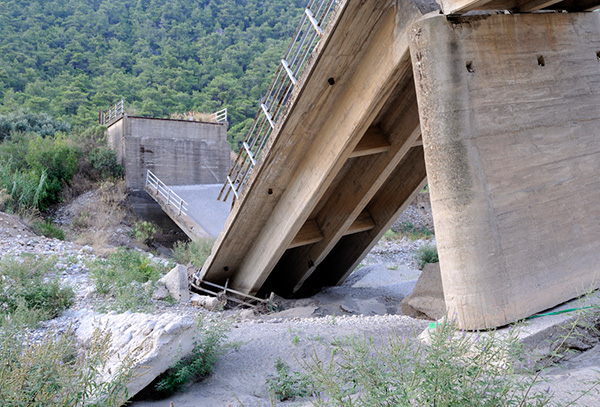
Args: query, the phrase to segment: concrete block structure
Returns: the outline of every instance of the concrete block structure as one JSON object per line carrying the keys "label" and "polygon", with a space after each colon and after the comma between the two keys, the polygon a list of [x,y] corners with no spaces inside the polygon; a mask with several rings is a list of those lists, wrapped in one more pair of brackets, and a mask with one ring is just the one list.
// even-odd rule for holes
{"label": "concrete block structure", "polygon": [[137,213],[150,218],[159,223],[166,223],[168,219],[160,207],[144,190],[147,170],[150,170],[167,185],[219,184],[224,182],[230,165],[230,146],[227,140],[227,124],[130,116],[125,114],[108,125],[107,132],[108,145],[116,151],[119,163],[124,166],[126,173],[126,183],[129,189],[132,202]]}
{"label": "concrete block structure", "polygon": [[425,159],[441,267],[444,295],[449,314],[457,317],[461,328],[477,329],[501,326],[557,305],[597,287],[600,281],[600,94],[600,13],[541,13],[479,16],[434,16],[413,24],[411,35],[411,53],[419,107]]}

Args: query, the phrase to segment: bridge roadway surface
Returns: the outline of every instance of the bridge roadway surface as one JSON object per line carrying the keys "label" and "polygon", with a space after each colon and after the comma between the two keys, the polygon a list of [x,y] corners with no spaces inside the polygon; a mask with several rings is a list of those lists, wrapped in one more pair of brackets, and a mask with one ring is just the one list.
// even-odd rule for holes
{"label": "bridge roadway surface", "polygon": [[[284,117],[279,117],[272,134],[240,196],[237,200],[199,276],[203,280],[221,284],[246,293],[263,296],[273,291],[283,296],[301,296],[344,281],[426,183],[427,177],[413,69],[409,46],[412,26],[426,14],[439,15],[439,6],[431,0],[339,0],[318,44],[293,90]],[[561,8],[571,11],[586,11],[598,6],[600,1],[500,0],[440,0],[443,13],[451,14],[480,9],[508,9],[514,12]]]}
{"label": "bridge roadway surface", "polygon": [[223,229],[231,208],[231,199],[227,202],[217,200],[218,194],[222,187],[222,184],[204,184],[200,185],[188,185],[170,186],[171,189],[189,204],[188,215],[211,237],[216,239]]}

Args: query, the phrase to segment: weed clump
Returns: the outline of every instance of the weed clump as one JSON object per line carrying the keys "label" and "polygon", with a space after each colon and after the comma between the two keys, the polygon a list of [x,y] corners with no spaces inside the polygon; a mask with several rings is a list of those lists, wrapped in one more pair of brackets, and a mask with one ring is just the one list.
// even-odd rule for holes
{"label": "weed clump", "polygon": [[311,394],[313,388],[311,378],[305,374],[295,371],[291,371],[290,366],[286,364],[278,357],[275,364],[276,373],[267,379],[267,386],[272,398],[276,397],[279,401],[292,400],[297,397],[305,397]]}
{"label": "weed clump", "polygon": [[59,240],[65,240],[65,235],[63,230],[49,219],[44,220],[46,221],[37,220],[32,224],[32,228],[35,233],[39,235],[42,235],[49,238],[55,238]]}
{"label": "weed clump", "polygon": [[417,262],[419,269],[423,269],[427,263],[435,263],[439,261],[438,256],[437,248],[435,244],[427,243],[419,248],[415,253],[415,258]]}
{"label": "weed clump", "polygon": [[139,242],[147,244],[151,242],[154,238],[156,234],[157,230],[155,225],[150,222],[146,221],[139,221],[134,224],[132,231],[132,236]]}
{"label": "weed clump", "polygon": [[120,248],[117,252],[109,255],[107,259],[95,259],[89,266],[95,285],[97,293],[114,299],[108,308],[117,312],[147,310],[152,308],[151,298],[155,287],[154,283],[167,271],[167,267],[153,261],[143,253],[139,251]]}
{"label": "weed clump", "polygon": [[32,256],[26,256],[21,258],[7,257],[0,260],[0,327],[9,323],[18,326],[33,326],[39,322],[57,317],[62,311],[72,305],[74,297],[73,288],[61,286],[58,278],[48,279],[55,263],[53,259],[43,259]]}
{"label": "weed clump", "polygon": [[165,398],[173,394],[187,384],[193,382],[199,382],[211,374],[217,361],[223,350],[223,343],[229,328],[227,324],[219,321],[212,321],[202,317],[198,322],[199,329],[201,332],[200,337],[195,343],[191,353],[172,366],[154,380],[144,391],[141,397],[150,397]]}

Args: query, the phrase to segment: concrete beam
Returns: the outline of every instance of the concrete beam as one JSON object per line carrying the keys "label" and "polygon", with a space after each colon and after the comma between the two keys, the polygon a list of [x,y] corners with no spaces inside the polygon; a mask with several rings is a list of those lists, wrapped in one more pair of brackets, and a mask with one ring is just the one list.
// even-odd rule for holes
{"label": "concrete beam", "polygon": [[596,0],[438,0],[444,14],[459,14],[474,10],[510,10],[514,12],[530,12],[545,9],[556,9],[565,10],[573,12],[580,11],[590,11],[596,8],[600,7],[600,1]]}
{"label": "concrete beam", "polygon": [[445,297],[450,314],[456,316],[460,328],[479,329],[501,326],[571,299],[598,285],[600,274],[600,177],[600,66],[598,60],[600,45],[600,15],[596,13],[544,13],[461,17],[449,20],[442,16],[425,19],[414,25],[411,38],[411,52],[416,83],[431,200]]}
{"label": "concrete beam", "polygon": [[[231,285],[244,292],[253,293],[257,292],[306,222],[322,203],[322,199],[333,186],[351,155],[356,153],[359,143],[402,78],[411,72],[408,50],[407,27],[422,16],[423,10],[429,10],[416,0],[374,0],[356,2],[340,0],[337,5],[331,20],[316,51],[295,88],[285,118],[280,119],[257,166],[253,172],[225,227],[202,271],[202,278],[219,283],[229,279]],[[361,155],[353,160],[368,160],[375,155]]]}

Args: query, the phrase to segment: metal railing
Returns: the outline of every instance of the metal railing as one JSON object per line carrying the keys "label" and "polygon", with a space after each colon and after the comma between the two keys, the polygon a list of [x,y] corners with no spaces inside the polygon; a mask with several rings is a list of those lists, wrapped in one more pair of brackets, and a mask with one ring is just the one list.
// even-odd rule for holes
{"label": "metal railing", "polygon": [[228,115],[227,108],[225,108],[221,110],[214,113],[213,114],[213,120],[218,123],[227,123],[228,121]]}
{"label": "metal railing", "polygon": [[146,183],[146,188],[151,189],[155,195],[156,199],[159,195],[163,197],[166,201],[166,205],[172,207],[176,211],[178,216],[182,214],[187,215],[189,205],[180,197],[165,184],[153,173],[149,170],[147,170]]}
{"label": "metal railing", "polygon": [[99,124],[104,125],[110,124],[113,121],[120,116],[124,114],[124,99],[117,103],[106,111],[99,111]]}
{"label": "metal railing", "polygon": [[260,108],[250,129],[242,145],[235,161],[219,194],[218,199],[226,201],[232,191],[236,199],[241,192],[269,138],[289,99],[292,91],[310,55],[318,43],[323,33],[323,28],[338,0],[310,0],[301,19],[300,23],[267,91],[266,95],[260,100]]}

